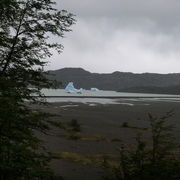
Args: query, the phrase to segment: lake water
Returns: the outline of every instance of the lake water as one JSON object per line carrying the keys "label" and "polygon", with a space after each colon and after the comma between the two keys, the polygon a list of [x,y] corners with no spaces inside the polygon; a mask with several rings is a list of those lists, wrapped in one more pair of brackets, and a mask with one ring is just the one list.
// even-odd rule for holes
{"label": "lake water", "polygon": [[122,92],[110,91],[106,91],[100,90],[102,91],[97,91],[83,90],[83,92],[82,94],[72,93],[68,93],[63,89],[44,89],[43,88],[42,93],[44,93],[46,97],[47,96],[54,97],[52,96],[61,97],[97,97],[101,98],[105,97],[114,98],[132,97],[156,97],[173,98],[180,98],[180,95],[173,95],[161,94],[157,94],[139,93],[132,93]]}
{"label": "lake water", "polygon": [[113,91],[96,91],[98,92],[87,90],[83,90],[82,94],[71,93],[67,93],[64,89],[43,89],[42,92],[46,97],[47,95],[47,101],[50,102],[73,102],[87,103],[91,105],[91,106],[95,105],[92,103],[107,104],[120,104],[130,106],[132,106],[138,102],[141,102],[142,105],[148,105],[147,101],[157,101],[176,102],[180,102],[180,95],[176,95],[158,94],[136,93],[117,92]]}

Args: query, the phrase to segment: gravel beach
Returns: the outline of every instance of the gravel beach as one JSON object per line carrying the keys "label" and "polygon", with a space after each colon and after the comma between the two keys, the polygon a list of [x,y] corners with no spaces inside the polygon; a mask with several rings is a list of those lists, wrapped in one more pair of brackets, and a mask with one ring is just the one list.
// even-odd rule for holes
{"label": "gravel beach", "polygon": [[[54,153],[65,152],[75,153],[83,155],[118,154],[116,149],[119,143],[120,142],[110,142],[106,140],[98,141],[98,138],[103,138],[111,140],[119,138],[123,140],[123,142],[130,143],[134,143],[134,138],[136,135],[136,131],[128,128],[121,128],[122,123],[126,122],[133,127],[148,127],[148,112],[155,116],[162,117],[167,111],[174,110],[174,115],[167,120],[175,126],[174,132],[177,139],[180,139],[180,101],[172,100],[163,100],[141,99],[132,99],[116,99],[117,104],[111,104],[92,102],[87,103],[71,102],[61,102],[51,103],[47,106],[35,107],[44,110],[42,111],[50,112],[61,116],[53,118],[57,121],[67,122],[73,119],[77,120],[81,127],[82,131],[81,135],[85,140],[70,140],[56,136],[51,136],[39,135],[45,142],[49,150]],[[97,180],[101,179],[103,172],[101,168],[97,168],[87,164],[83,165],[77,162],[77,163],[62,159],[60,160],[54,160],[51,165],[55,172],[60,175],[66,180]],[[63,130],[53,129],[51,133],[60,134],[66,133]]]}

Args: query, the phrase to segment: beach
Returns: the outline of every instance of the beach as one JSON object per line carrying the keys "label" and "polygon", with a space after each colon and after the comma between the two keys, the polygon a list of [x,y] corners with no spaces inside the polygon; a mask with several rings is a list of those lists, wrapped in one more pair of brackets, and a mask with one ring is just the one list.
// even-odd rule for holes
{"label": "beach", "polygon": [[[135,143],[135,137],[137,132],[137,128],[121,128],[122,124],[126,122],[129,126],[142,128],[149,127],[148,118],[148,113],[150,113],[154,116],[161,117],[173,109],[174,115],[168,119],[168,123],[175,125],[174,133],[177,139],[180,139],[180,101],[172,100],[144,99],[138,99],[134,98],[132,99],[116,99],[114,103],[98,103],[97,101],[83,102],[70,101],[49,103],[49,106],[42,106],[34,107],[44,111],[59,115],[60,116],[53,117],[52,119],[58,122],[68,122],[74,119],[81,125],[82,132],[79,136],[84,137],[80,140],[72,140],[62,137],[62,135],[67,133],[56,128],[52,129],[50,133],[60,135],[58,136],[46,136],[39,133],[39,137],[44,140],[47,147],[51,152],[55,153],[66,152],[83,155],[91,155],[114,154],[118,154],[117,147],[122,142],[115,141],[117,139],[121,139],[123,142],[131,144]],[[50,164],[56,174],[61,175],[64,179],[71,180],[100,180],[104,172],[101,168],[93,166],[89,164],[82,165],[82,162],[72,162],[69,158],[55,160]]]}

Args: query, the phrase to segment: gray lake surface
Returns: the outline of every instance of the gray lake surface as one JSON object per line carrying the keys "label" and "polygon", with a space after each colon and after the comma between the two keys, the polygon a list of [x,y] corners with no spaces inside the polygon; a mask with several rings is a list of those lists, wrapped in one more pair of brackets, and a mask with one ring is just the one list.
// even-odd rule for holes
{"label": "gray lake surface", "polygon": [[142,105],[148,105],[147,101],[148,102],[153,101],[175,102],[179,103],[180,101],[180,95],[159,94],[137,93],[116,92],[114,91],[102,91],[104,90],[97,91],[83,90],[83,94],[72,93],[68,93],[63,89],[43,89],[42,92],[47,98],[48,103],[49,102],[71,102],[76,103],[74,102],[81,103],[87,103],[92,106],[96,105],[93,103],[104,104],[120,104],[129,106],[133,106],[138,103],[136,102],[141,102]]}

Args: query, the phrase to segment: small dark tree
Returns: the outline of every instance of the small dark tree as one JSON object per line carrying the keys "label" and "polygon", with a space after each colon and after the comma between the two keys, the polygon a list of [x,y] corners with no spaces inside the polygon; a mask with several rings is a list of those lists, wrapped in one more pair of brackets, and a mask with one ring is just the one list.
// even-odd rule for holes
{"label": "small dark tree", "polygon": [[137,145],[133,149],[128,147],[123,144],[121,146],[119,149],[120,154],[119,165],[111,169],[111,175],[105,176],[104,179],[109,180],[171,180],[176,180],[180,179],[180,162],[179,157],[173,154],[173,152],[178,150],[178,143],[176,142],[172,132],[173,126],[167,125],[166,120],[168,118],[172,115],[171,111],[164,116],[160,118],[154,117],[150,114],[149,115],[150,128],[149,129],[151,133],[151,140],[143,140],[141,132],[136,138]]}
{"label": "small dark tree", "polygon": [[[64,33],[70,31],[70,27],[74,22],[73,15],[64,10],[59,11],[55,9],[55,3],[51,0],[1,0],[0,3],[0,163],[0,179],[4,180],[17,179],[47,179],[52,175],[48,167],[49,157],[49,153],[46,152],[40,141],[35,135],[35,131],[46,132],[49,128],[48,119],[47,121],[48,114],[38,111],[34,111],[28,107],[26,102],[31,103],[42,103],[39,97],[43,97],[40,91],[42,87],[49,87],[52,82],[47,81],[43,68],[46,64],[45,58],[52,56],[51,49],[55,49],[60,53],[64,47],[59,43],[51,43],[49,40],[51,36],[64,37]],[[33,96],[35,93],[38,97],[37,98]]]}

